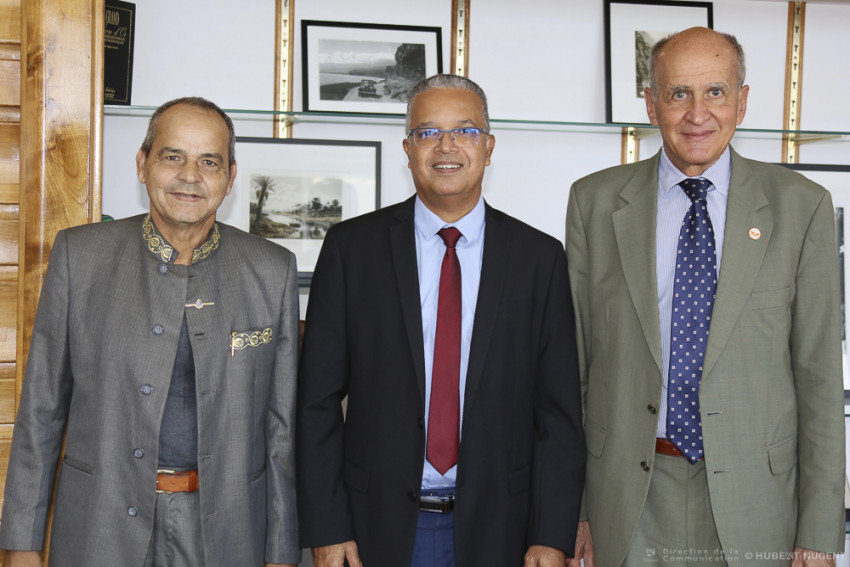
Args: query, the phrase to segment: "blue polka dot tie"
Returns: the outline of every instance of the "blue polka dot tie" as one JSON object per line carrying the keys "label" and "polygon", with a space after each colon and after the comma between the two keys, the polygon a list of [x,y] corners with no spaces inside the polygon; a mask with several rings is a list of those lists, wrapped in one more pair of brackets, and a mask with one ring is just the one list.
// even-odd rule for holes
{"label": "blue polka dot tie", "polygon": [[706,194],[711,182],[702,178],[692,179],[688,178],[679,184],[692,202],[681,227],[678,244],[672,304],[670,364],[668,379],[667,436],[693,464],[704,456],[699,401],[699,390],[716,288],[715,243],[712,225],[707,209]]}

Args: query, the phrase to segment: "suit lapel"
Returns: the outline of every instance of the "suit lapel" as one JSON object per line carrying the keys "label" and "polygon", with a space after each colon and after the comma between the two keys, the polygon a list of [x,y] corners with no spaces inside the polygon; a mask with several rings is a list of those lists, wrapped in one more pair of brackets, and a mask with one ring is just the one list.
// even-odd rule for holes
{"label": "suit lapel", "polygon": [[414,363],[419,393],[423,409],[425,402],[425,385],[424,352],[422,329],[421,302],[419,292],[419,288],[415,236],[414,213],[414,196],[398,206],[395,217],[398,222],[390,227],[390,244],[392,252],[393,267],[398,287],[405,327]]}
{"label": "suit lapel", "polygon": [[485,232],[481,274],[468,362],[465,391],[465,409],[472,401],[482,378],[485,361],[495,326],[499,300],[502,295],[508,265],[513,252],[513,243],[507,236],[504,225],[504,214],[486,205]]}
{"label": "suit lapel", "polygon": [[[727,206],[722,262],[718,279],[716,301],[713,311],[702,377],[708,376],[728,340],[736,322],[751,292],[762,262],[772,232],[773,222],[768,200],[761,187],[761,180],[753,174],[748,163],[732,149],[731,175]],[[756,239],[750,237],[750,228],[758,228],[761,236]]]}
{"label": "suit lapel", "polygon": [[632,302],[636,309],[646,342],[659,369],[662,369],[661,338],[658,303],[655,245],[657,198],[657,185],[658,154],[640,165],[637,172],[619,193],[624,205],[613,213],[614,232],[624,275]]}

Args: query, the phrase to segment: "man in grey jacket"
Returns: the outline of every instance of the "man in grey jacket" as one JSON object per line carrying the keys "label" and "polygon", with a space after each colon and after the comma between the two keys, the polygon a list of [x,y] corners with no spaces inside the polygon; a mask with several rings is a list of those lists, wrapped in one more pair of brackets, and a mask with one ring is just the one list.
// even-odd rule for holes
{"label": "man in grey jacket", "polygon": [[216,211],[232,187],[236,171],[233,123],[215,104],[197,97],[168,101],[154,113],[137,160],[137,174],[150,196],[150,213],[118,221],[77,227],[60,232],[55,240],[39,304],[12,446],[0,535],[6,565],[39,565],[63,435],[68,434],[56,491],[50,550],[52,566],[237,566],[294,564],[299,561],[292,444],[298,328],[297,268],[294,256],[288,250],[215,221]]}

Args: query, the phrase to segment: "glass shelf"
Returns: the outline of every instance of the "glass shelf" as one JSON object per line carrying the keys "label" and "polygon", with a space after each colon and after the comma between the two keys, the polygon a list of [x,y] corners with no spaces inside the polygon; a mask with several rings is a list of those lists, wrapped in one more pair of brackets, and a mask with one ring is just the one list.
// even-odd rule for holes
{"label": "glass shelf", "polygon": [[[389,115],[357,113],[282,111],[243,109],[224,109],[233,119],[247,119],[256,118],[266,120],[282,118],[292,124],[307,123],[320,123],[335,124],[358,123],[400,125],[404,122],[404,115]],[[577,122],[549,120],[504,119],[490,118],[491,125],[501,130],[543,130],[579,132],[619,132],[625,128],[634,128],[639,138],[658,134],[658,127],[646,124]],[[789,130],[754,128],[737,128],[736,133],[756,138],[765,135],[770,138],[791,135],[801,143],[831,140],[850,141],[850,131]],[[156,108],[148,106],[122,106],[104,105],[104,116],[128,116],[149,117]]]}

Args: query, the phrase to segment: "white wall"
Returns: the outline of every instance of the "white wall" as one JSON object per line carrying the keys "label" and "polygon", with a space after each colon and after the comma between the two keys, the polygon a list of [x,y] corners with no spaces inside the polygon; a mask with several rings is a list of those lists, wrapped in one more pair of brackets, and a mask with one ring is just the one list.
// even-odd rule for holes
{"label": "white wall", "polygon": [[[513,0],[486,0],[471,4],[469,75],[489,93],[491,117],[582,122],[605,122],[605,99],[603,3],[599,0],[529,0],[520,9]],[[197,93],[228,109],[272,110],[274,87],[274,0],[254,0],[235,6],[226,0],[137,0],[133,105],[154,106],[175,97]],[[521,129],[494,125],[497,142],[493,162],[485,179],[485,197],[493,204],[563,240],[563,218],[570,184],[583,175],[620,162],[619,132],[611,129],[580,133],[573,127]],[[750,94],[745,128],[782,128],[787,2],[715,0],[714,28],[736,34],[747,51]],[[807,10],[802,121],[803,128],[850,131],[850,105],[846,104],[850,73],[837,72],[834,64],[850,58],[850,5],[809,4]],[[105,119],[103,212],[119,218],[147,209],[147,197],[135,177],[133,160],[145,130],[148,113],[119,117],[111,107]],[[450,0],[423,3],[416,0],[295,0],[296,22],[309,19],[440,26],[443,30],[444,70],[449,70]],[[401,147],[402,121],[385,121],[380,125],[363,124],[303,123],[294,125],[295,137],[382,141],[382,205],[398,202],[414,192]],[[736,137],[735,147],[747,156],[779,162],[781,151],[777,136]],[[804,162],[850,163],[847,141],[806,145],[801,152]],[[268,119],[233,113],[239,136],[271,136],[272,128]],[[300,25],[295,25],[294,108],[302,109]],[[660,136],[653,136],[642,143],[641,155],[646,158],[659,148]]]}

